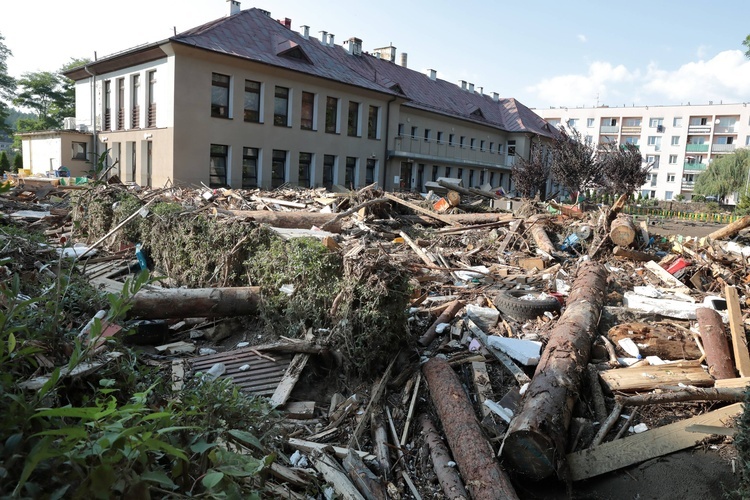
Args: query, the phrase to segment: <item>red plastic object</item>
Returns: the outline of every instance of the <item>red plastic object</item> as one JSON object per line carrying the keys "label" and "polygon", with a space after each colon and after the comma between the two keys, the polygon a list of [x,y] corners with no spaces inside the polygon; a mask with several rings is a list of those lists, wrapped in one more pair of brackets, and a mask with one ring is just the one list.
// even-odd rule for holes
{"label": "red plastic object", "polygon": [[673,262],[666,270],[673,275],[683,269],[692,264],[684,258],[680,257]]}

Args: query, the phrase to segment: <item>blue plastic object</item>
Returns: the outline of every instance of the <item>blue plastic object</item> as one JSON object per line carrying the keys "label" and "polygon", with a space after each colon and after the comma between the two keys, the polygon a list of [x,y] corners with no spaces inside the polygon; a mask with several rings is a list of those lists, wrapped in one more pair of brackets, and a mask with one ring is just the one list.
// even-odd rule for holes
{"label": "blue plastic object", "polygon": [[142,249],[142,244],[138,243],[135,247],[135,252],[136,258],[142,270],[148,270],[147,260],[145,255]]}
{"label": "blue plastic object", "polygon": [[579,245],[580,241],[579,236],[575,233],[573,233],[566,237],[561,246],[562,251],[570,251],[575,247]]}

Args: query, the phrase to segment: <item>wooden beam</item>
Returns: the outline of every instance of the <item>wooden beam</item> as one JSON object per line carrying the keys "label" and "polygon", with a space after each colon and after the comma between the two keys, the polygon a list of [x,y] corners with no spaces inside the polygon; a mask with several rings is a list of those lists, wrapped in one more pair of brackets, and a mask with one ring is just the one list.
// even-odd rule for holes
{"label": "wooden beam", "polygon": [[271,406],[276,407],[282,405],[286,402],[289,397],[305,366],[309,359],[310,355],[308,354],[296,354],[289,366],[281,381],[274,392],[270,400]]}
{"label": "wooden beam", "polygon": [[713,386],[714,380],[700,365],[697,361],[691,361],[652,366],[647,366],[630,369],[613,369],[600,372],[600,376],[611,391],[631,391],[650,390],[666,385],[673,386],[682,383],[687,385],[704,386],[708,387]]}
{"label": "wooden beam", "polygon": [[452,226],[459,225],[457,222],[455,222],[448,218],[434,212],[402,199],[392,194],[388,193],[384,193],[384,197],[391,201],[392,201],[407,207],[417,212]]}
{"label": "wooden beam", "polygon": [[670,286],[686,293],[690,293],[688,287],[678,279],[668,272],[665,269],[655,262],[649,261],[644,264],[644,267],[650,271],[666,284]]}
{"label": "wooden beam", "polygon": [[488,407],[484,405],[484,400],[494,400],[492,396],[493,393],[490,381],[485,362],[472,362],[473,379],[476,390],[478,402],[481,408],[482,415],[485,417],[492,413]]}
{"label": "wooden beam", "polygon": [[736,288],[727,284],[725,287],[725,296],[729,317],[729,321],[733,347],[735,363],[741,378],[750,376],[750,353],[748,353],[747,342],[738,295]]}
{"label": "wooden beam", "polygon": [[686,428],[697,425],[710,425],[721,426],[742,411],[742,403],[737,403],[714,411],[618,440],[605,443],[599,446],[566,455],[572,481],[577,481],[593,477],[651,459],[694,446],[703,439],[705,435],[688,431]]}

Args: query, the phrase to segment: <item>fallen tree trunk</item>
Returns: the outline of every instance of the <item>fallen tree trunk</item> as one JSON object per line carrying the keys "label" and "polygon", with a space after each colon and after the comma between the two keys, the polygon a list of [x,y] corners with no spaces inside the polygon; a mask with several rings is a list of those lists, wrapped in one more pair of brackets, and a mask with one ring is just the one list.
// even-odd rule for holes
{"label": "fallen tree trunk", "polygon": [[611,222],[609,234],[610,238],[615,245],[625,248],[629,247],[634,242],[636,235],[636,229],[632,219],[630,216],[621,214]]}
{"label": "fallen tree trunk", "polygon": [[596,329],[605,297],[607,272],[603,266],[593,261],[586,261],[580,265],[565,311],[552,331],[547,345],[515,418],[511,421],[502,449],[503,456],[520,472],[535,479],[543,479],[557,471],[560,477],[565,477],[565,466],[564,461],[568,427],[574,405],[581,391],[581,378],[589,360],[591,346],[596,334]]}
{"label": "fallen tree trunk", "polygon": [[128,312],[129,317],[134,317],[144,319],[159,319],[203,317],[208,318],[251,315],[257,312],[260,300],[260,287],[234,287],[232,288],[210,288],[188,289],[177,288],[146,290],[141,290],[133,296],[132,308]]}
{"label": "fallen tree trunk", "polygon": [[742,387],[712,388],[702,388],[692,387],[682,390],[670,392],[653,393],[630,396],[616,396],[616,402],[625,407],[629,407],[680,402],[708,401],[739,402],[743,401],[746,388]]}
{"label": "fallen tree trunk", "polygon": [[487,499],[518,499],[507,475],[492,455],[492,449],[484,436],[471,403],[468,399],[456,374],[445,360],[438,358],[433,358],[423,365],[423,372],[451,451],[460,471],[471,497],[476,500]]}
{"label": "fallen tree trunk", "polygon": [[450,322],[464,305],[463,301],[455,300],[448,304],[448,306],[421,337],[418,341],[420,345],[427,347],[437,336],[436,329],[439,324]]}
{"label": "fallen tree trunk", "polygon": [[708,237],[712,240],[718,240],[722,239],[727,238],[734,235],[743,229],[750,227],[750,215],[746,215],[740,219],[721,228],[709,234]]}
{"label": "fallen tree trunk", "polygon": [[735,378],[734,367],[730,355],[729,346],[721,317],[718,312],[713,309],[707,308],[698,308],[696,312],[699,328],[701,338],[706,355],[706,360],[708,367],[708,373],[716,379],[726,379]]}
{"label": "fallen tree trunk", "polygon": [[527,225],[537,247],[548,255],[554,254],[556,250],[545,230],[543,226],[543,221],[547,216],[532,216],[527,220]]}
{"label": "fallen tree trunk", "polygon": [[[472,225],[477,224],[497,222],[506,222],[510,223],[514,217],[512,213],[464,213],[462,214],[441,214],[442,218],[452,223],[449,225],[463,224]],[[411,221],[425,224],[434,225],[436,221],[426,216],[402,215],[398,217]]]}
{"label": "fallen tree trunk", "polygon": [[436,475],[446,497],[451,500],[468,499],[468,494],[466,491],[460,475],[456,469],[447,465],[451,460],[450,452],[443,442],[432,421],[427,414],[420,414],[420,421],[425,439],[430,451],[430,455]]}
{"label": "fallen tree trunk", "polygon": [[319,227],[326,226],[325,230],[330,232],[337,233],[341,232],[341,223],[337,218],[337,214],[314,212],[297,211],[283,212],[277,212],[261,210],[256,211],[236,210],[227,210],[227,214],[249,219],[262,224],[267,224],[274,227],[283,228],[309,229],[314,226]]}

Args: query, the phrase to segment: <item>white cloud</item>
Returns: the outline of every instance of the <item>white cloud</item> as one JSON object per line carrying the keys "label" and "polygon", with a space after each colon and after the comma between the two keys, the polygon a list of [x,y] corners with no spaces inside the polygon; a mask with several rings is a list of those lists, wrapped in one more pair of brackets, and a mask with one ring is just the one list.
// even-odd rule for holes
{"label": "white cloud", "polygon": [[587,42],[587,37],[583,34],[579,34],[578,33],[577,38],[580,42],[585,43]]}
{"label": "white cloud", "polygon": [[598,101],[603,102],[616,93],[612,88],[623,84],[630,84],[640,76],[638,71],[632,72],[622,65],[615,66],[607,62],[596,61],[590,64],[588,73],[584,75],[562,75],[542,80],[537,84],[526,88],[526,90],[536,95],[537,100],[533,105],[540,106],[558,106],[562,105],[577,106],[581,105],[592,106]]}
{"label": "white cloud", "polygon": [[702,59],[706,57],[708,53],[709,47],[705,45],[699,45],[696,51],[696,56],[698,59]]}

